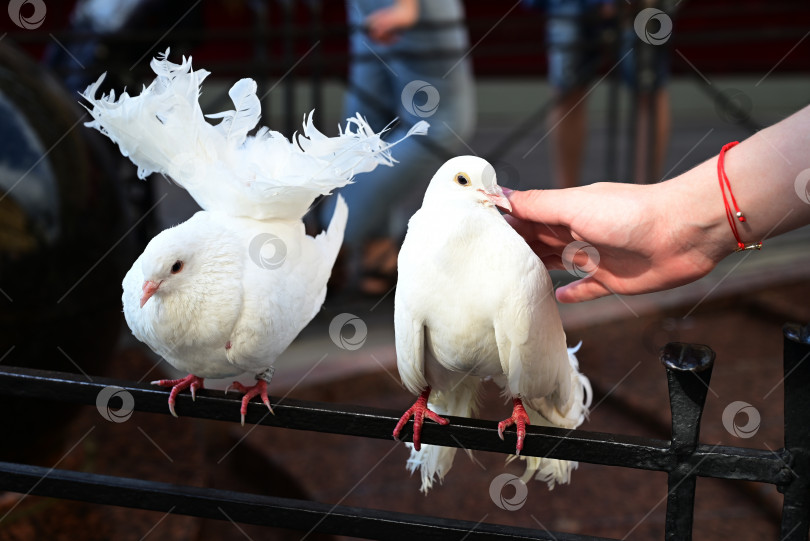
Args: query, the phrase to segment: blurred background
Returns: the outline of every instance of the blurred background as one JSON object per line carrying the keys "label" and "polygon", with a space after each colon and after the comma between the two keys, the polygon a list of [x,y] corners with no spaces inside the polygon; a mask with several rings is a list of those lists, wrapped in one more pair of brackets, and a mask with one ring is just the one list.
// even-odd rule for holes
{"label": "blurred background", "polygon": [[[367,21],[373,11],[392,2],[322,0],[72,1],[12,0],[0,21],[0,363],[146,381],[172,373],[170,367],[132,337],[121,316],[120,281],[148,240],[160,230],[183,221],[199,208],[188,195],[160,176],[138,181],[135,168],[108,139],[82,125],[90,118],[79,105],[79,92],[107,71],[103,89],[136,93],[155,78],[148,61],[171,47],[170,61],[193,55],[195,68],[211,71],[199,99],[206,114],[232,107],[226,91],[241,77],[256,78],[264,112],[260,122],[290,137],[313,108],[317,127],[330,136],[355,111],[367,116],[377,131],[396,119],[394,131],[422,119],[431,122],[431,136],[392,150],[400,165],[357,177],[348,235],[324,309],[278,362],[271,395],[405,410],[412,402],[397,376],[392,321],[397,251],[406,224],[436,167],[454,154],[477,154],[494,164],[500,184],[514,189],[551,188],[602,181],[653,183],[670,179],[717,153],[723,144],[749,136],[810,103],[810,3],[778,0],[647,2],[424,0],[421,18],[386,34]],[[389,442],[136,413],[127,423],[108,423],[94,409],[0,397],[0,459],[87,471],[464,519],[629,539],[662,539],[667,478],[662,474],[582,464],[570,484],[550,492],[540,483],[530,484],[526,504],[511,512],[490,496],[490,483],[501,472],[521,473],[520,464],[503,465],[503,456],[479,453],[473,461],[460,453],[445,482],[425,497],[405,469],[406,449]],[[657,359],[658,348],[671,340],[706,343],[718,353],[700,441],[777,450],[782,444],[781,325],[787,321],[810,322],[810,232],[806,228],[767,242],[762,252],[735,254],[702,280],[667,292],[560,306],[570,345],[582,340],[580,364],[594,385],[596,407],[583,429],[669,439],[669,414],[664,371]],[[301,539],[299,533],[0,493],[0,539]],[[777,537],[782,496],[771,486],[701,479],[698,484],[694,539],[760,539]],[[723,411],[737,400],[753,405],[761,420],[751,435],[723,425]],[[493,386],[482,400],[482,417],[500,420],[508,410]],[[307,216],[307,227],[316,232],[330,217],[328,199]],[[337,336],[329,328],[336,315],[356,316]],[[577,278],[555,270],[555,286]]]}

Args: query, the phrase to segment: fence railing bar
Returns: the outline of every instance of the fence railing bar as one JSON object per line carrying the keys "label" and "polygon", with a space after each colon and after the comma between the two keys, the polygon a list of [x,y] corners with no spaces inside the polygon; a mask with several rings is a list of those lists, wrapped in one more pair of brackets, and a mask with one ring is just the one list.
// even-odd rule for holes
{"label": "fence railing bar", "polygon": [[[769,483],[779,485],[790,482],[795,477],[786,465],[790,463],[790,454],[784,449],[779,449],[773,452],[745,448],[714,445],[700,444],[687,463],[697,477],[713,477],[732,480],[740,480]],[[767,452],[773,460],[767,462],[763,461]],[[722,471],[722,476],[715,473]]]}
{"label": "fence railing bar", "polygon": [[[635,436],[529,426],[523,450],[523,456],[545,456],[603,465],[622,466],[633,464],[633,468],[670,472],[676,465],[668,441]],[[389,440],[401,412],[356,406],[285,399],[279,402],[271,398],[276,415],[267,415],[266,407],[258,402],[250,403],[245,421],[273,427],[322,432]],[[150,385],[93,376],[92,383],[79,374],[46,371],[15,367],[1,367],[0,372],[0,394],[84,404],[95,406],[98,393],[107,386],[116,386],[133,394],[135,411],[168,414],[167,391]],[[784,463],[785,457],[781,452],[733,447],[720,447],[701,444],[687,461],[695,475],[778,484],[788,482],[792,478]],[[443,426],[427,423],[423,426],[422,441],[431,444],[508,454],[514,449],[514,432],[506,432],[506,443],[498,438],[496,421],[451,417],[451,425]],[[196,402],[185,392],[177,396],[176,409],[180,416],[200,418],[239,423],[239,399],[235,395],[227,396],[218,391],[202,390],[197,393]],[[412,420],[402,437],[409,439]]]}
{"label": "fence railing bar", "polygon": [[413,539],[442,541],[450,539],[481,540],[612,541],[607,538],[546,531],[487,523],[480,523],[373,509],[333,505],[317,502],[142,480],[4,462],[0,462],[0,488],[20,493],[140,509],[219,520],[231,520],[242,523],[373,539],[413,541]]}

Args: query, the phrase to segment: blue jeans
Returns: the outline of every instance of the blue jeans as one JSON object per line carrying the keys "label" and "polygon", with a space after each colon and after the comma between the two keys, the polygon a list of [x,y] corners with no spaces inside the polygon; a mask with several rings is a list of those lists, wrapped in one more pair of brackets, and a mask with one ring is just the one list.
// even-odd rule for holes
{"label": "blue jeans", "polygon": [[[550,2],[547,11],[548,78],[551,85],[559,91],[564,92],[587,86],[594,79],[603,59],[603,44],[600,36],[609,22],[600,15],[598,3],[579,0],[556,0]],[[631,26],[620,31],[621,41],[617,60],[622,59],[618,67],[624,82],[630,89],[636,89],[638,76],[637,69],[638,56],[636,46],[644,47]],[[643,85],[648,90],[656,90],[666,85],[670,69],[669,48],[664,46],[647,46],[643,52],[646,61],[650,63],[652,79]]]}
{"label": "blue jeans", "polygon": [[[415,193],[422,195],[430,179],[444,161],[459,153],[473,133],[476,113],[474,85],[461,4],[458,0],[422,0],[419,23],[415,27],[404,32],[396,43],[387,46],[374,43],[362,30],[362,23],[370,12],[390,4],[392,0],[356,0],[348,2],[347,13],[352,26],[351,43],[352,58],[344,110],[346,118],[358,112],[368,120],[372,128],[379,131],[398,117],[400,122],[384,137],[389,143],[398,140],[420,119],[430,122],[429,135],[411,137],[391,149],[393,157],[399,162],[392,167],[378,166],[374,171],[357,175],[355,183],[340,189],[350,210],[345,239],[346,246],[358,248],[369,238],[401,235],[402,231],[390,231],[389,220],[393,210]],[[333,197],[321,205],[321,216],[326,224],[335,206]]]}

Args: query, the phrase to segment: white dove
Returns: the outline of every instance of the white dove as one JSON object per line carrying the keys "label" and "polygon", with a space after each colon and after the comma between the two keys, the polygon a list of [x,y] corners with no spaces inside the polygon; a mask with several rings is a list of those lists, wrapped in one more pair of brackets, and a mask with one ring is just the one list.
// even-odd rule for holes
{"label": "white dove", "polygon": [[[315,238],[307,236],[301,219],[317,196],[350,183],[354,174],[395,163],[389,148],[358,114],[338,137],[328,138],[313,127],[311,114],[294,142],[263,127],[253,136],[246,135],[257,123],[261,112],[255,82],[246,78],[234,84],[229,93],[237,109],[211,116],[224,119],[215,127],[205,120],[198,103],[199,85],[208,72],[192,70],[190,57],[178,65],[166,60],[167,51],[163,58],[151,61],[157,77],[138,97],[94,96],[103,76],[83,93],[94,120],[86,124],[109,136],[138,167],[141,178],[152,172],[164,173],[188,191],[204,209],[184,223],[156,235],[122,281],[125,318],[134,335],[179,370],[190,373],[183,379],[152,382],[172,388],[168,402],[173,415],[176,394],[189,387],[193,397],[205,378],[231,377],[250,371],[258,381],[250,388],[236,382],[232,385],[245,394],[241,409],[243,425],[248,401],[257,394],[272,412],[266,389],[276,359],[319,310],[325,298],[327,281],[343,238],[349,210],[340,198],[328,230]],[[407,135],[426,133],[427,123],[420,123]]]}
{"label": "white dove", "polygon": [[[502,440],[504,429],[515,423],[517,431],[516,454],[521,454],[527,423],[572,428],[581,425],[590,405],[591,391],[588,379],[579,372],[574,350],[568,350],[549,274],[539,259],[495,208],[512,209],[496,179],[495,171],[487,161],[470,155],[449,159],[431,179],[421,208],[412,217],[399,256],[398,281],[395,298],[395,328],[398,369],[404,386],[420,398],[401,418],[393,433],[396,439],[410,417],[414,417],[412,453],[408,463],[411,472],[420,467],[423,492],[431,488],[435,477],[441,480],[451,467],[456,448],[420,445],[421,429],[425,416],[443,425],[449,422],[439,415],[470,416],[476,412],[476,398],[483,378],[492,378],[513,401],[513,414],[497,426]],[[528,457],[526,481],[537,471],[537,478],[547,482],[551,489],[555,483],[567,483],[576,463],[543,458]]]}
{"label": "white dove", "polygon": [[250,398],[259,395],[272,413],[267,391],[275,360],[320,310],[326,295],[326,285],[342,241],[349,210],[341,197],[327,232],[315,238],[306,235],[301,220],[256,220],[229,216],[222,213],[201,211],[182,224],[162,232],[152,239],[124,278],[122,299],[126,321],[135,336],[180,371],[190,375],[178,380],[159,380],[152,383],[172,387],[168,402],[173,416],[176,394],[190,386],[193,397],[197,388],[203,388],[203,378],[223,378],[249,372],[256,375],[257,383],[249,388],[235,381],[232,386],[245,393],[241,409],[242,424]]}

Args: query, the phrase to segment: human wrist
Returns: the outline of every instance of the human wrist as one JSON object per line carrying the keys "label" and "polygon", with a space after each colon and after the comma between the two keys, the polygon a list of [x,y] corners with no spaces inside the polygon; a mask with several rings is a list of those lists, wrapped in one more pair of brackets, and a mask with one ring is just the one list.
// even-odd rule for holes
{"label": "human wrist", "polygon": [[663,234],[669,235],[669,240],[675,251],[698,251],[716,264],[735,250],[735,242],[726,217],[722,197],[717,180],[715,157],[673,179],[654,185],[652,199],[656,214],[660,219],[655,222],[657,227],[663,230]]}

